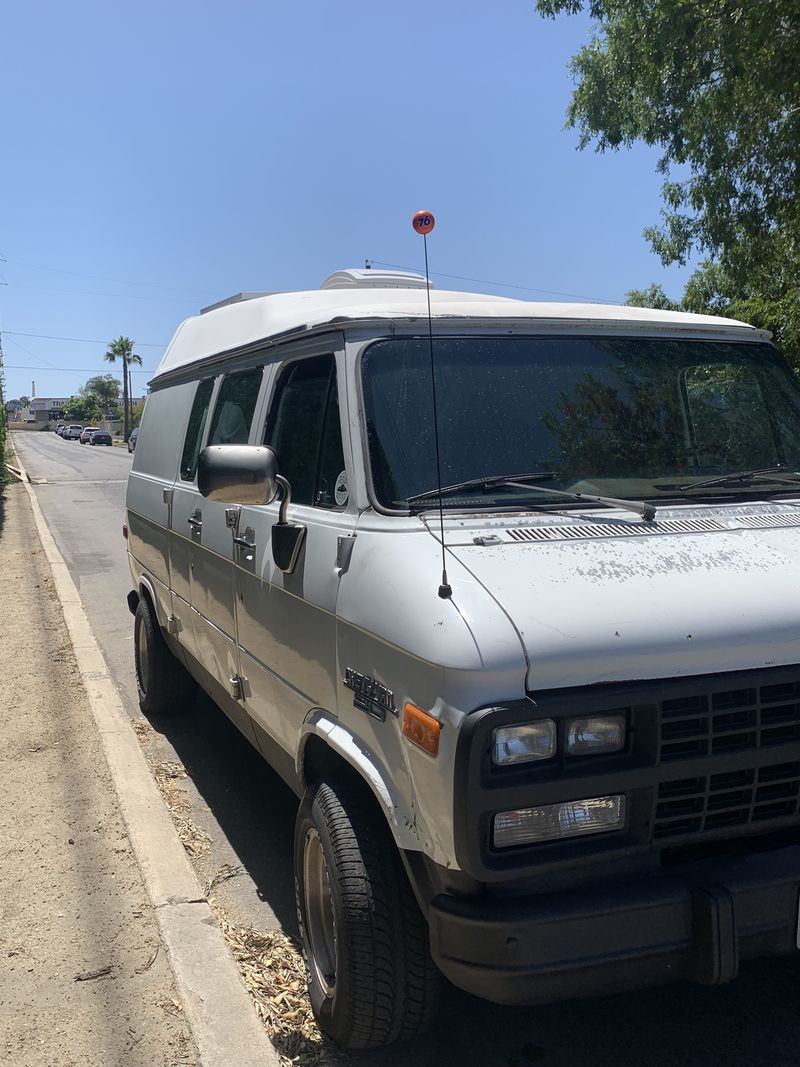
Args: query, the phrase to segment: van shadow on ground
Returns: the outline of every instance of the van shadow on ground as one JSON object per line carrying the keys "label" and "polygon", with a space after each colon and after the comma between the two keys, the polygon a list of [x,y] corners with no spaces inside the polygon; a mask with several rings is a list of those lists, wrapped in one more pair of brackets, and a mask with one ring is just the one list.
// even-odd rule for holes
{"label": "van shadow on ground", "polygon": [[297,936],[293,875],[293,833],[298,799],[259,754],[201,690],[192,709],[181,715],[152,717],[151,725],[170,742],[205,803],[212,813],[241,863],[255,884],[259,898],[268,903],[287,935]]}

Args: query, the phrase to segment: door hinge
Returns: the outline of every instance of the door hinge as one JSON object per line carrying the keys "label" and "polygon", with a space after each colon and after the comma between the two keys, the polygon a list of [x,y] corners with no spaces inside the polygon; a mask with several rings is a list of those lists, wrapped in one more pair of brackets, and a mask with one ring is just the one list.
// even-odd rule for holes
{"label": "door hinge", "polygon": [[243,695],[243,679],[237,674],[229,679],[229,687],[231,696],[238,701],[242,699]]}
{"label": "door hinge", "polygon": [[225,509],[225,517],[226,527],[233,529],[237,528],[241,509],[238,505],[234,507],[229,507]]}
{"label": "door hinge", "polygon": [[166,623],[167,632],[174,635],[178,634],[182,628],[179,618],[173,614],[168,616]]}

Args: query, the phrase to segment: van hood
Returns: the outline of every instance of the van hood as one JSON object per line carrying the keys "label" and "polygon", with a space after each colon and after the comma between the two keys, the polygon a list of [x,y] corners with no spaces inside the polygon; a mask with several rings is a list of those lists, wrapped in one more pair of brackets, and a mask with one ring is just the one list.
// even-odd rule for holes
{"label": "van hood", "polygon": [[467,520],[451,524],[445,535],[448,549],[499,604],[515,626],[528,658],[528,691],[616,681],[669,678],[800,662],[800,502],[689,509],[659,509],[657,522],[647,524],[607,513],[509,522]]}

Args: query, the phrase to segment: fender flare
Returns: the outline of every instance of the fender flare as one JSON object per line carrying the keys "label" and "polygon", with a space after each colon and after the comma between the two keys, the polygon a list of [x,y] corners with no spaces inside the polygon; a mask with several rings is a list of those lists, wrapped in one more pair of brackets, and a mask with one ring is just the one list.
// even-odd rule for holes
{"label": "fender flare", "polygon": [[301,729],[295,760],[297,780],[304,790],[306,783],[303,768],[303,756],[308,738],[312,735],[320,737],[332,750],[355,770],[372,791],[389,825],[398,848],[413,851],[421,851],[422,844],[416,819],[412,811],[407,810],[401,799],[390,785],[388,777],[373,753],[331,714],[317,708],[308,715]]}
{"label": "fender flare", "polygon": [[153,583],[147,575],[141,573],[137,585],[140,598],[145,591],[147,593],[156,613],[157,620],[162,629],[166,624],[166,620],[161,618],[162,610],[160,606],[160,601]]}

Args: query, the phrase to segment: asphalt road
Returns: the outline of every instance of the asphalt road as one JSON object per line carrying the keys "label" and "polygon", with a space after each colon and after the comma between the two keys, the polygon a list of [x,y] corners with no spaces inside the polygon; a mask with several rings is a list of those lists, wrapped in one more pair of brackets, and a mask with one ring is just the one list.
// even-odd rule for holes
{"label": "asphalt road", "polygon": [[[377,1067],[485,1067],[527,1067],[532,1064],[575,1067],[774,1067],[800,1065],[800,1013],[796,1010],[800,985],[800,956],[743,964],[739,978],[728,986],[710,989],[684,983],[660,989],[537,1008],[504,1008],[479,1001],[448,988],[437,1025],[425,1039],[377,1053],[349,1057],[352,1062]],[[208,855],[196,861],[209,878],[227,862],[243,872],[215,889],[222,904],[235,918],[260,928],[279,926],[296,935],[292,882],[291,844],[295,802],[291,793],[208,700],[200,697],[189,717],[154,722],[156,759],[180,762],[191,776],[181,784],[190,796],[194,817],[213,840]],[[23,462],[36,485],[37,498],[82,596],[88,615],[132,717],[140,719],[132,668],[132,623],[125,600],[129,582],[123,535],[125,481],[132,459],[121,449],[93,448],[45,434],[18,433],[13,436]]]}

